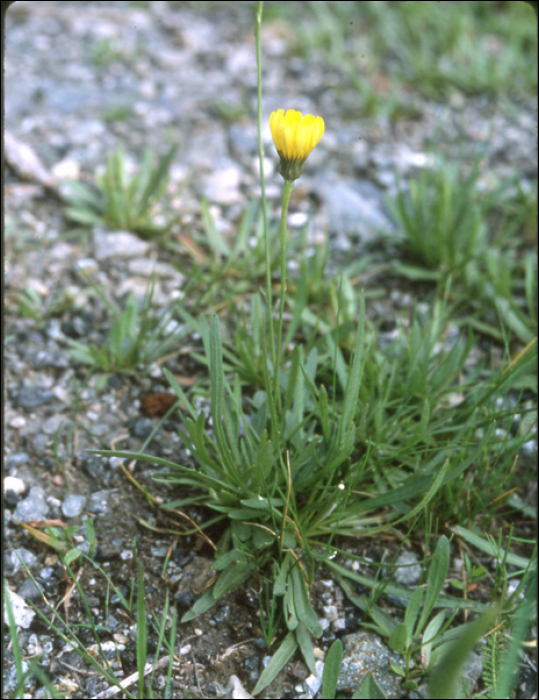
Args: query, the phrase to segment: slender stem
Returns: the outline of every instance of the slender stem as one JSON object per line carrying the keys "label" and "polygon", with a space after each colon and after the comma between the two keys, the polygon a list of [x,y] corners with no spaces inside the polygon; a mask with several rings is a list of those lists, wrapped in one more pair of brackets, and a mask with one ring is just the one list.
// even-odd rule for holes
{"label": "slender stem", "polygon": [[281,350],[283,319],[287,281],[286,270],[287,254],[287,217],[289,201],[294,185],[293,181],[285,180],[282,196],[281,227],[280,238],[281,268],[281,277],[280,302],[278,326],[277,351],[276,365],[274,369],[274,393],[279,408],[281,404],[279,381],[279,370],[281,362]]}
{"label": "slender stem", "polygon": [[[262,137],[262,71],[261,48],[261,30],[263,10],[263,1],[259,1],[256,16],[256,29],[255,33],[256,39],[257,65],[257,94],[258,98],[257,107],[259,164],[263,221],[263,226],[265,246],[266,270],[266,298],[269,335],[269,342],[273,368],[274,373],[277,365],[275,342],[271,277],[271,260],[268,227],[267,204],[265,190],[264,161],[264,151]],[[268,406],[272,423],[272,432],[275,439],[278,434],[278,423],[273,393],[270,389],[271,385],[267,364],[265,360],[264,369]]]}

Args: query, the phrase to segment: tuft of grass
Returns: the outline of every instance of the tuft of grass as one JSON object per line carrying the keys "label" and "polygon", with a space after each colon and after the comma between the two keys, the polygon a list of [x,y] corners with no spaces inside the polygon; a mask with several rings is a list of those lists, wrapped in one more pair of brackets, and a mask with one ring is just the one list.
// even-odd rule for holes
{"label": "tuft of grass", "polygon": [[81,270],[83,274],[114,317],[109,331],[107,343],[99,346],[68,338],[72,356],[82,364],[89,365],[92,370],[99,370],[106,373],[118,371],[130,372],[145,369],[161,358],[175,346],[187,332],[187,328],[179,324],[174,317],[181,302],[176,301],[163,311],[159,312],[155,309],[152,301],[155,283],[155,275],[150,279],[140,306],[135,294],[131,293],[123,310],[120,310],[114,302],[106,296],[102,289],[97,285]]}
{"label": "tuft of grass", "polygon": [[445,99],[456,89],[468,94],[483,93],[499,96],[537,92],[537,54],[536,25],[532,10],[523,3],[507,3],[471,1],[464,6],[460,3],[441,3],[429,0],[421,3],[396,3],[385,1],[361,2],[319,2],[296,4],[275,2],[270,8],[271,18],[288,21],[294,28],[289,50],[309,58],[320,57],[341,73],[361,93],[363,113],[385,113],[397,119],[410,108],[409,90],[418,91],[429,99]]}
{"label": "tuft of grass", "polygon": [[141,166],[136,174],[129,178],[124,146],[120,146],[118,150],[108,156],[104,172],[95,176],[96,188],[77,181],[65,181],[63,195],[66,202],[65,215],[70,221],[89,226],[94,225],[105,226],[113,230],[127,230],[146,236],[155,236],[168,230],[174,221],[156,223],[156,211],[168,185],[169,171],[177,150],[177,145],[173,145],[155,164],[155,156],[149,148],[145,150]]}

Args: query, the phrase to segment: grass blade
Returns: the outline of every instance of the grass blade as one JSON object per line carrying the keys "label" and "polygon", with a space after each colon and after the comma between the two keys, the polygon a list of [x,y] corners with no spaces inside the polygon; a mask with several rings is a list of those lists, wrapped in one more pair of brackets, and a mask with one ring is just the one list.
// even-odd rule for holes
{"label": "grass blade", "polygon": [[257,695],[269,685],[276,677],[290,659],[296,650],[298,645],[295,636],[293,632],[289,632],[287,636],[262,673],[253,691],[253,695]]}

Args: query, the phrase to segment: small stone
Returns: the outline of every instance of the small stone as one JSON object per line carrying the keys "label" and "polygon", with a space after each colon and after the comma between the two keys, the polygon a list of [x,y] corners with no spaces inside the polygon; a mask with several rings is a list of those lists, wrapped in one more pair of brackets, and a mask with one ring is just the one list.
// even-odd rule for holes
{"label": "small stone", "polygon": [[57,163],[52,167],[51,172],[57,181],[64,180],[78,180],[80,176],[80,166],[78,162],[73,159],[65,158]]}
{"label": "small stone", "polygon": [[19,588],[18,591],[19,596],[25,600],[33,600],[42,598],[42,588],[31,579],[26,579]]}
{"label": "small stone", "polygon": [[84,510],[86,503],[86,497],[79,495],[73,495],[73,494],[66,497],[62,505],[62,511],[66,518],[73,518],[79,516]]}
{"label": "small stone", "polygon": [[[26,604],[23,597],[7,588],[9,598],[16,625],[17,627],[21,627],[25,629],[29,628],[36,614],[32,608]],[[4,607],[4,620],[6,624],[9,624],[9,620],[6,607]]]}
{"label": "small stone", "polygon": [[19,453],[14,453],[8,456],[5,463],[6,469],[18,468],[29,463],[30,459],[29,455],[24,452],[17,452]]}
{"label": "small stone", "polygon": [[26,549],[22,548],[11,548],[6,551],[4,561],[5,569],[4,573],[9,576],[12,576],[24,569],[25,566],[31,570],[35,567],[38,561],[37,557],[33,553]]}
{"label": "small stone", "polygon": [[229,686],[231,693],[230,697],[234,700],[247,700],[253,697],[246,691],[238,677],[234,675],[232,675],[229,680]]}
{"label": "small stone", "polygon": [[45,500],[45,494],[43,489],[38,486],[31,487],[31,489],[27,497],[17,505],[14,513],[14,517],[23,522],[27,522],[31,520],[40,520],[44,518],[48,512],[49,508]]}
{"label": "small stone", "polygon": [[299,228],[306,225],[308,221],[308,215],[303,212],[296,212],[289,215],[288,219],[288,223],[290,227],[295,228]]}
{"label": "small stone", "polygon": [[18,495],[22,495],[25,490],[25,485],[23,480],[19,478],[11,476],[6,476],[3,481],[3,487],[4,493],[10,491]]}
{"label": "small stone", "polygon": [[368,673],[371,673],[385,695],[392,698],[400,697],[400,680],[389,667],[390,662],[402,667],[402,657],[388,648],[378,636],[372,633],[363,631],[343,637],[344,648],[343,659],[337,687],[338,691],[349,692],[354,692],[364,679]]}
{"label": "small stone", "polygon": [[29,411],[40,406],[50,404],[53,399],[53,394],[49,389],[43,386],[22,386],[19,390],[16,398],[14,402],[15,405]]}
{"label": "small stone", "polygon": [[403,567],[396,570],[395,575],[395,580],[402,585],[409,586],[416,584],[420,579],[422,572],[422,567],[418,563],[418,557],[413,551],[402,551],[395,563],[397,567]]}
{"label": "small stone", "polygon": [[323,607],[325,618],[331,622],[333,622],[338,619],[338,610],[336,606],[334,605],[328,605]]}
{"label": "small stone", "polygon": [[96,274],[99,268],[97,263],[94,258],[83,258],[78,260],[77,264],[78,268],[79,268],[85,272],[90,275]]}
{"label": "small stone", "polygon": [[87,506],[87,510],[93,513],[97,514],[102,513],[106,511],[108,506],[109,490],[101,490],[90,495]]}
{"label": "small stone", "polygon": [[9,426],[15,429],[20,429],[26,426],[26,420],[25,418],[21,416],[17,416],[9,422]]}
{"label": "small stone", "polygon": [[95,227],[93,232],[94,254],[97,261],[109,259],[142,257],[148,253],[150,248],[149,243],[126,231],[119,231],[109,232]]}
{"label": "small stone", "polygon": [[44,421],[41,427],[43,432],[48,435],[52,435],[56,433],[61,429],[62,425],[66,425],[66,417],[60,414],[56,414]]}
{"label": "small stone", "polygon": [[132,427],[132,431],[135,436],[141,439],[147,438],[151,433],[155,427],[153,423],[150,419],[145,417],[141,417],[135,421]]}
{"label": "small stone", "polygon": [[241,194],[239,189],[241,177],[239,169],[234,165],[215,171],[206,176],[202,189],[204,194],[210,202],[222,205],[230,205],[238,203],[242,201]]}

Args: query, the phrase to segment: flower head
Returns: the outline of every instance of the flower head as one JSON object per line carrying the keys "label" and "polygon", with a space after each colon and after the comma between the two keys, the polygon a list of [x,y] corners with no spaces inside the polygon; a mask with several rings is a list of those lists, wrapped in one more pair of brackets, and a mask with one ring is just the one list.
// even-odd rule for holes
{"label": "flower head", "polygon": [[321,139],[324,131],[324,120],[318,116],[307,115],[303,116],[301,112],[294,110],[279,110],[271,114],[269,121],[274,143],[281,159],[280,166],[280,172],[285,180],[292,181],[300,177],[303,170],[303,165],[308,156]]}

